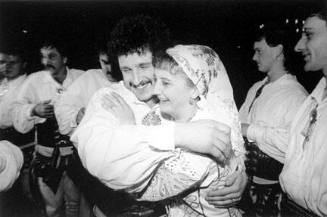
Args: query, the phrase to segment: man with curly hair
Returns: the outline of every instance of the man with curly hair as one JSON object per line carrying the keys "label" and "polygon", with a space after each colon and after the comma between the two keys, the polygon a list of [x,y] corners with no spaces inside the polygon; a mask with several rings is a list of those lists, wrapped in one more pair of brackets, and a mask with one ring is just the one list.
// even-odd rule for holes
{"label": "man with curly hair", "polygon": [[[119,159],[127,158],[140,148],[146,146],[164,151],[179,147],[189,149],[193,151],[213,155],[219,161],[224,161],[230,141],[230,129],[224,125],[210,120],[204,120],[188,123],[172,123],[165,126],[141,126],[121,125],[116,121],[120,120],[102,106],[106,97],[116,97],[110,93],[115,91],[124,99],[134,112],[136,123],[140,123],[157,103],[157,99],[153,93],[155,80],[154,76],[153,55],[158,51],[170,46],[170,32],[162,22],[145,15],[132,16],[121,19],[111,33],[111,40],[109,44],[109,52],[117,56],[120,70],[123,76],[123,81],[108,88],[99,90],[92,98],[82,121],[72,136],[72,140],[77,148],[81,159],[84,165],[92,174],[109,187],[118,190],[127,190],[130,184],[141,183],[139,189],[145,187],[147,178],[145,173],[142,177],[136,177],[136,173],[128,169],[128,164],[124,171],[117,164]],[[227,178],[225,188],[217,191],[208,199],[214,206],[231,206],[239,201],[246,182],[246,175],[241,169]],[[139,159],[124,161],[129,164],[137,164]],[[144,159],[151,161],[159,157],[154,155]]]}

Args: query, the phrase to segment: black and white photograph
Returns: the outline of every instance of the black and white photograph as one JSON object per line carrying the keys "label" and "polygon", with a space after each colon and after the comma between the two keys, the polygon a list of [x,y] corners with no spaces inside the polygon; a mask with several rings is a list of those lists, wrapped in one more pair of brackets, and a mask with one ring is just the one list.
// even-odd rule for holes
{"label": "black and white photograph", "polygon": [[12,0],[0,0],[0,217],[327,217],[327,0]]}

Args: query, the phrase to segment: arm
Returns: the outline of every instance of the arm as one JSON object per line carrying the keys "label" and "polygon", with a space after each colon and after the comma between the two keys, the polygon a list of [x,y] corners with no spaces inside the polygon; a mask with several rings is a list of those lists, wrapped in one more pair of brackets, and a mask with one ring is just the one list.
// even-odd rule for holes
{"label": "arm", "polygon": [[[75,144],[84,166],[95,176],[99,178],[105,184],[114,189],[123,189],[132,188],[136,191],[142,190],[148,182],[151,175],[161,161],[172,156],[172,153],[164,150],[174,150],[174,123],[168,123],[164,126],[120,125],[117,119],[112,114],[102,107],[101,100],[106,93],[111,92],[108,87],[97,92],[90,101],[84,117],[82,121],[72,136],[72,140]],[[134,110],[137,109],[138,104],[134,104]]]}
{"label": "arm", "polygon": [[[73,134],[72,139],[76,146],[82,162],[85,167],[95,176],[99,178],[105,184],[114,189],[125,189],[137,185],[141,189],[147,184],[148,178],[153,170],[157,167],[157,162],[168,157],[168,152],[158,152],[157,155],[153,155],[153,151],[149,144],[160,143],[164,144],[165,142],[173,144],[173,138],[168,142],[160,133],[161,138],[155,137],[149,138],[147,134],[134,125],[120,125],[117,119],[109,112],[102,107],[101,102],[102,97],[108,92],[110,92],[110,88],[105,88],[96,93],[92,98],[86,111],[84,118]],[[171,134],[173,131],[173,125],[171,129]],[[139,189],[136,186],[136,191]]]}
{"label": "arm", "polygon": [[280,94],[283,95],[282,102],[280,102],[278,107],[275,108],[278,113],[279,117],[278,126],[271,126],[271,124],[262,122],[258,123],[253,123],[249,125],[247,130],[244,132],[249,140],[255,141],[259,148],[264,152],[270,156],[283,163],[285,158],[285,154],[288,146],[289,132],[289,128],[296,113],[298,109],[302,104],[306,97],[305,93],[301,91],[292,89],[287,89]]}
{"label": "arm", "polygon": [[35,107],[37,104],[38,99],[33,90],[33,85],[32,87],[33,82],[30,76],[22,85],[21,89],[18,92],[17,97],[13,103],[12,106],[13,124],[16,130],[22,133],[26,133],[33,129],[35,124],[36,123],[41,122],[45,119],[35,116],[33,111]]}
{"label": "arm", "polygon": [[85,102],[89,100],[89,96],[86,95],[84,89],[82,88],[86,88],[83,81],[80,77],[64,92],[55,106],[55,112],[56,118],[58,122],[59,128],[60,133],[65,135],[70,134],[73,132],[79,123],[77,122],[83,117],[78,114],[85,114],[81,112],[87,106]]}
{"label": "arm", "polygon": [[1,141],[0,144],[0,192],[9,188],[10,188],[18,177],[23,164],[23,155],[19,148],[15,146],[7,141]]}

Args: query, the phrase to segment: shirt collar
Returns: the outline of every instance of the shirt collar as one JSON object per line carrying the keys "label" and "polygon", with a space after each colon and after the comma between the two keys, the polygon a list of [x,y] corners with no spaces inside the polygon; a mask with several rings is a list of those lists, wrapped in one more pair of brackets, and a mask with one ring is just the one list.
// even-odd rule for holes
{"label": "shirt collar", "polygon": [[43,78],[43,82],[46,83],[51,83],[55,82],[57,84],[61,86],[65,86],[63,85],[68,81],[72,79],[71,76],[70,69],[67,67],[66,66],[67,73],[66,77],[63,83],[61,84],[56,81],[51,75],[51,72],[46,70],[43,72],[46,74]]}
{"label": "shirt collar", "polygon": [[322,98],[323,96],[324,90],[326,87],[326,79],[324,76],[319,82],[318,84],[311,94],[311,97],[317,101],[318,103],[318,104],[322,102]]}

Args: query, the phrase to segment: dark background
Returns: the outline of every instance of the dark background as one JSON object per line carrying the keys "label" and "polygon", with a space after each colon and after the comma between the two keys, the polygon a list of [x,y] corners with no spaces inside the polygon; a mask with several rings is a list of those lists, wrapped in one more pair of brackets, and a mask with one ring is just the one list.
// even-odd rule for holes
{"label": "dark background", "polygon": [[[55,35],[70,42],[70,54],[69,63],[70,67],[85,69],[98,67],[95,52],[95,43],[105,38],[118,20],[124,16],[141,13],[159,17],[167,24],[175,38],[186,43],[197,43],[207,45],[215,49],[224,63],[232,83],[236,102],[240,106],[250,86],[256,81],[263,78],[265,74],[257,72],[256,67],[252,60],[253,33],[262,24],[273,21],[282,25],[287,25],[292,28],[294,34],[290,34],[296,44],[300,36],[300,30],[297,34],[296,29],[301,30],[302,22],[307,15],[326,6],[326,1],[322,0],[206,0],[188,1],[184,0],[166,1],[125,1],[74,1],[0,1],[0,43],[5,43],[14,38],[19,38],[24,42],[28,53],[29,73],[41,69],[39,62],[39,48],[43,38],[49,35]],[[303,63],[299,57],[297,73],[299,80],[310,92],[321,77],[321,73],[303,72]],[[286,19],[290,20],[287,24]]]}

